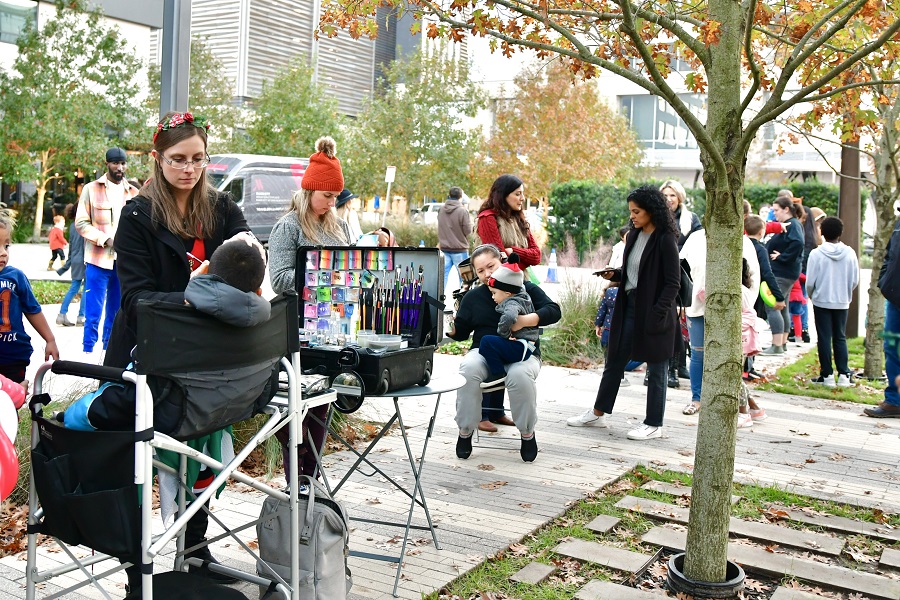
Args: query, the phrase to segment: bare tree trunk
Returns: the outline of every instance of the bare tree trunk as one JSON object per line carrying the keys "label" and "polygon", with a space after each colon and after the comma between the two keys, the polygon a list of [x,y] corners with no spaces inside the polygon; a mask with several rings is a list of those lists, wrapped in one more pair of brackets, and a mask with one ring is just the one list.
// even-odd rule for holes
{"label": "bare tree trunk", "polygon": [[685,577],[696,581],[721,582],[726,580],[731,495],[735,456],[736,424],[742,367],[740,322],[741,318],[741,271],[743,179],[747,149],[741,147],[740,93],[741,13],[740,4],[729,0],[709,0],[710,18],[725,24],[718,44],[710,46],[712,58],[708,76],[710,102],[708,108],[706,130],[724,161],[716,161],[706,149],[700,148],[707,196],[706,225],[707,247],[705,329],[703,384],[696,446],[691,505],[684,568]]}
{"label": "bare tree trunk", "polygon": [[876,186],[874,196],[876,223],[872,261],[872,275],[868,290],[869,298],[866,315],[865,355],[864,374],[867,379],[880,379],[883,375],[884,362],[883,355],[883,331],[885,316],[885,300],[878,286],[878,278],[885,256],[885,251],[897,219],[894,206],[900,192],[893,159],[895,153],[898,134],[895,119],[887,118],[883,123],[883,130],[877,142],[878,150],[875,156],[875,170]]}
{"label": "bare tree trunk", "polygon": [[36,186],[36,203],[34,223],[32,237],[32,241],[36,242],[40,241],[43,220],[44,203],[49,182],[53,180],[48,176],[50,175],[48,167],[50,159],[50,151],[41,151],[41,170],[38,175],[39,179],[35,182]]}

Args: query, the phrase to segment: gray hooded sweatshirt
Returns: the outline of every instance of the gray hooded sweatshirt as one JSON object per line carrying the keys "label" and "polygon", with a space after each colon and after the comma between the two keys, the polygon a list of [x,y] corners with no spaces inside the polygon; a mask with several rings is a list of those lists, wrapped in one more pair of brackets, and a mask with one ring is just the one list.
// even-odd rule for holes
{"label": "gray hooded sweatshirt", "polygon": [[839,242],[826,242],[811,251],[808,262],[806,286],[808,295],[815,307],[838,310],[844,310],[849,308],[852,292],[859,284],[859,269],[857,257],[852,249]]}
{"label": "gray hooded sweatshirt", "polygon": [[269,301],[252,292],[243,292],[225,282],[222,278],[215,275],[199,275],[190,280],[185,291],[185,300],[198,310],[208,314],[226,323],[240,327],[250,327],[269,319],[271,314],[271,305]]}

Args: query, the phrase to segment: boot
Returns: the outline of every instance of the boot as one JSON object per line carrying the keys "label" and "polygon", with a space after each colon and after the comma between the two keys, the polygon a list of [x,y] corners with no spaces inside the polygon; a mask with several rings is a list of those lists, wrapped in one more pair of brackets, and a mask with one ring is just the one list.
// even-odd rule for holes
{"label": "boot", "polygon": [[56,260],[50,260],[48,264],[47,271],[52,271],[54,270],[53,265],[55,261]]}
{"label": "boot", "polygon": [[668,372],[667,387],[674,389],[679,389],[680,385],[677,375],[677,372],[674,361],[670,361]]}
{"label": "boot", "polygon": [[[209,515],[202,509],[188,521],[185,531],[185,547],[188,548],[205,541],[205,537],[208,526]],[[206,566],[198,567],[191,565],[188,572],[197,573],[216,583],[228,584],[238,582],[236,578],[209,570]],[[216,563],[220,562],[213,557],[208,547],[204,546],[186,554],[184,558],[197,558],[209,563]]]}
{"label": "boot", "polygon": [[59,314],[56,319],[56,324],[67,327],[76,325],[70,321],[69,321],[66,314]]}
{"label": "boot", "polygon": [[85,317],[83,316],[78,316],[76,320],[76,326],[84,327],[85,323]]}
{"label": "boot", "polygon": [[811,339],[808,330],[802,330],[801,335],[802,333],[802,341],[805,343],[810,343]]}

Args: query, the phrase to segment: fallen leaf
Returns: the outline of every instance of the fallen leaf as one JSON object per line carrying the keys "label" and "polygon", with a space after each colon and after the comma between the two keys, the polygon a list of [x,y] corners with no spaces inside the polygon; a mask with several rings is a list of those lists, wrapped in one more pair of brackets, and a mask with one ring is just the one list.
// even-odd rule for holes
{"label": "fallen leaf", "polygon": [[496,481],[487,483],[479,485],[482,489],[495,490],[508,484],[508,481]]}
{"label": "fallen leaf", "polygon": [[496,468],[492,465],[486,464],[481,464],[476,467],[480,470],[486,471],[490,471],[495,469]]}

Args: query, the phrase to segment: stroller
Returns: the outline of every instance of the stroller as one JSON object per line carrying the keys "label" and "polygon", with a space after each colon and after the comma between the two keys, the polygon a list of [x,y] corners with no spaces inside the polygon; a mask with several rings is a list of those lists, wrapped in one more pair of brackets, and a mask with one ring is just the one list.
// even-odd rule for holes
{"label": "stroller", "polygon": [[[32,469],[29,499],[26,600],[35,599],[38,585],[60,575],[81,572],[85,579],[53,594],[56,598],[91,584],[105,597],[110,598],[100,581],[132,564],[141,567],[141,599],[153,598],[154,581],[180,591],[166,598],[245,597],[234,590],[205,582],[191,592],[193,576],[183,573],[153,575],[153,561],[170,550],[169,542],[176,538],[175,572],[196,565],[271,589],[292,600],[300,600],[300,570],[295,552],[289,576],[283,578],[270,568],[250,574],[218,563],[204,565],[198,558],[185,558],[184,532],[187,522],[199,511],[226,480],[232,478],[294,507],[298,506],[297,469],[292,469],[288,491],[278,490],[236,470],[251,451],[284,426],[288,429],[290,457],[296,465],[301,422],[309,409],[335,400],[333,390],[307,398],[301,397],[297,296],[287,293],[273,300],[271,319],[252,327],[240,328],[223,323],[188,306],[143,301],[138,304],[138,332],[134,371],[63,361],[43,364],[35,378],[35,394],[29,405],[32,418]],[[42,411],[52,400],[43,391],[43,377],[49,372],[135,385],[133,428],[126,431],[83,431],[68,429]],[[219,462],[185,443],[260,413],[267,415],[264,425],[230,461]],[[163,529],[153,523],[153,468],[178,478],[177,518]],[[188,505],[185,482],[188,456],[218,473],[212,483]],[[52,537],[72,562],[38,570],[37,533]],[[228,536],[253,555],[255,563],[266,565],[235,533],[256,523],[228,528],[213,513],[209,516],[227,532],[205,544]],[[300,533],[296,509],[289,514],[292,548],[298,548]],[[153,456],[160,449],[179,454],[175,469]],[[279,367],[287,376],[287,390],[277,395]],[[85,545],[94,552],[80,558],[69,546]],[[95,574],[92,566],[107,562],[104,570]]]}

